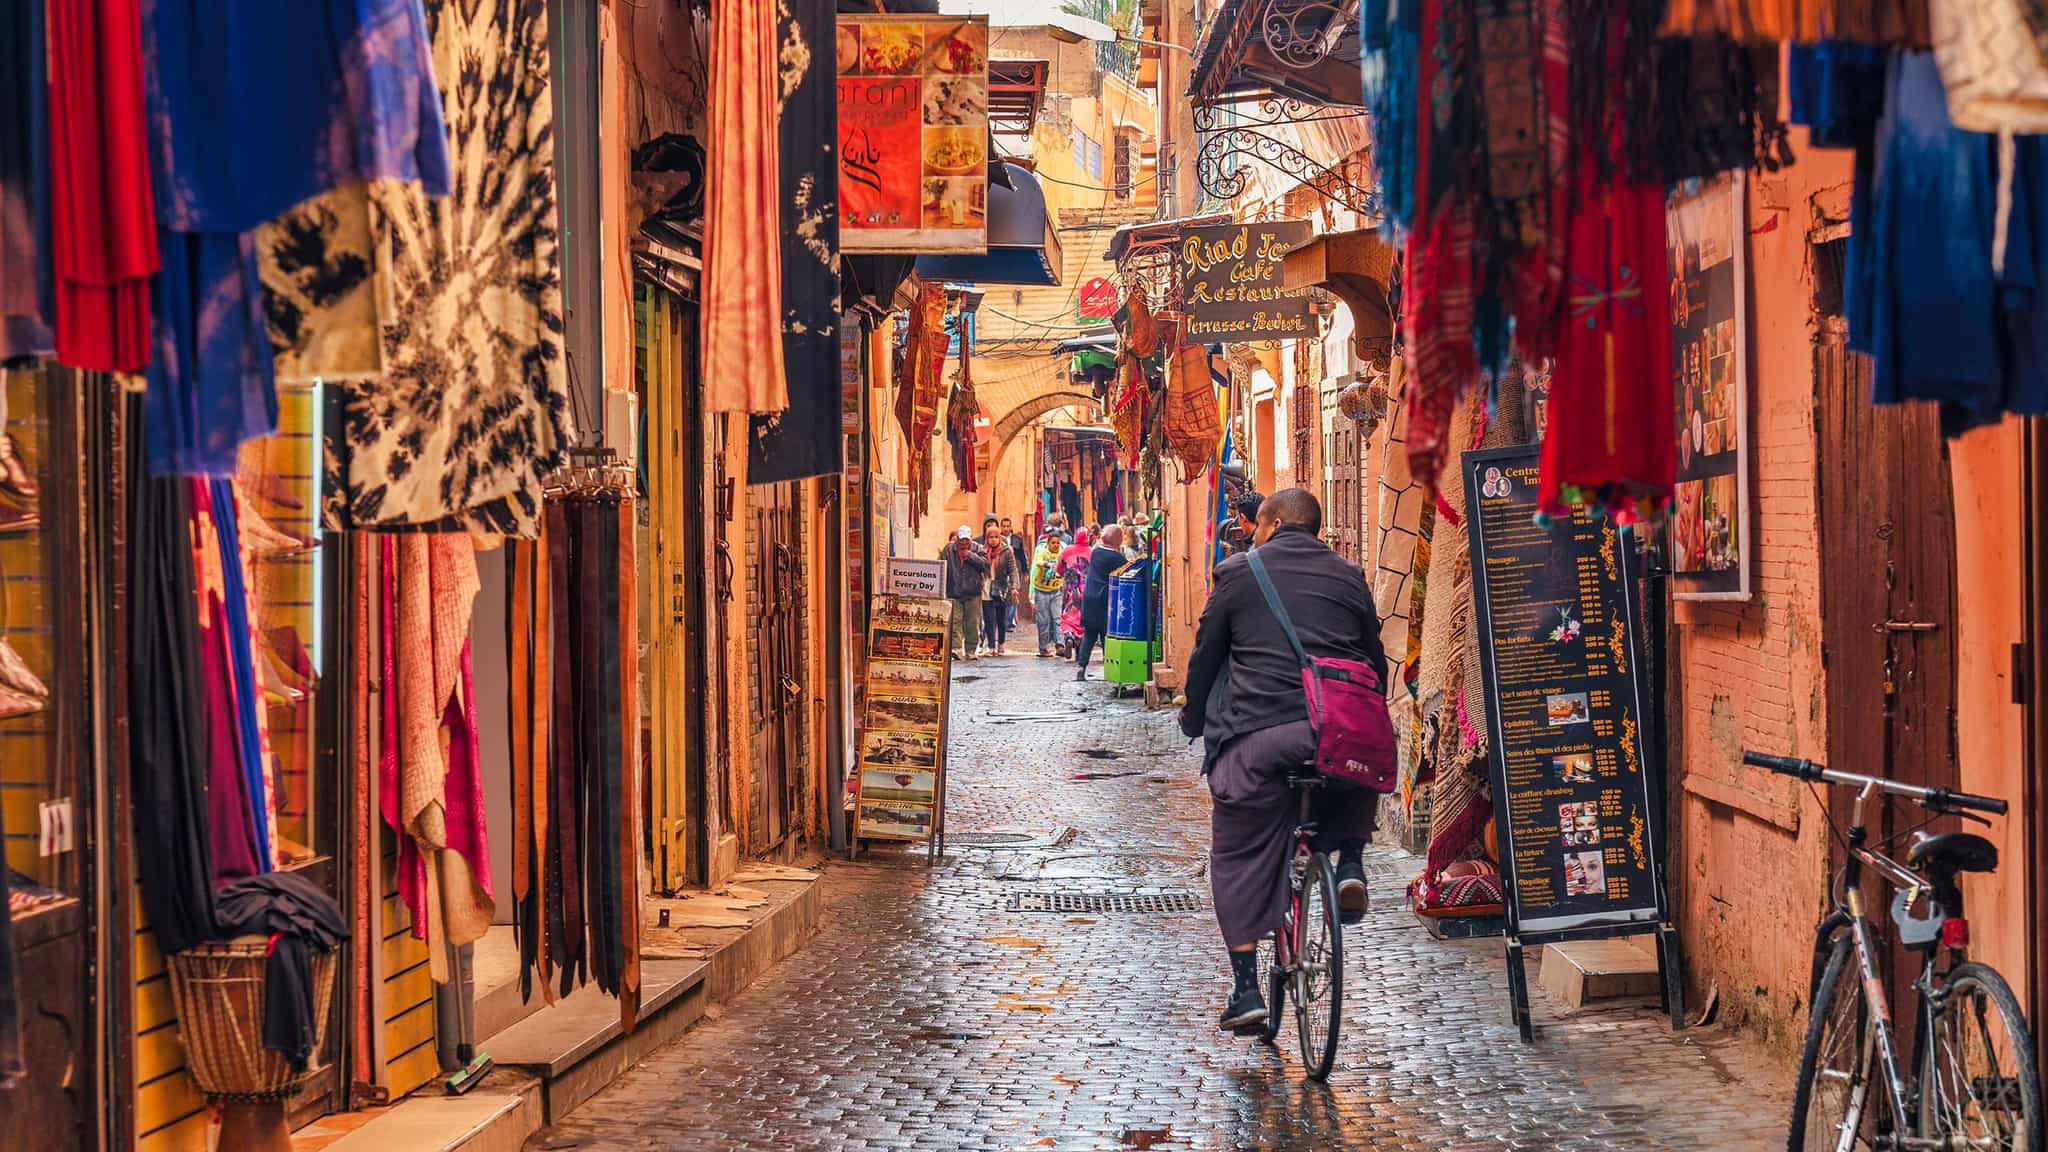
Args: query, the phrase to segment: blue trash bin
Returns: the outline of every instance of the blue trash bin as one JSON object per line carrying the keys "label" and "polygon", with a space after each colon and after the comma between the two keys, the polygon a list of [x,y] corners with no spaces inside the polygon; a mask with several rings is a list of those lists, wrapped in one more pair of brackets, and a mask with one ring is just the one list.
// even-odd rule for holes
{"label": "blue trash bin", "polygon": [[1129,571],[1116,574],[1110,578],[1108,613],[1108,637],[1120,639],[1150,641],[1149,614],[1149,589],[1144,567],[1140,565]]}

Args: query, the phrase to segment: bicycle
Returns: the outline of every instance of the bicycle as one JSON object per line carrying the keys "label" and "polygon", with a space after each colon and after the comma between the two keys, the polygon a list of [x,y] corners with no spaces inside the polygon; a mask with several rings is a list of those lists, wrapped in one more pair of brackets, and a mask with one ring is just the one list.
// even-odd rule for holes
{"label": "bicycle", "polygon": [[[1881,1152],[2040,1149],[2041,1103],[2034,1043],[2016,996],[1998,971],[1966,958],[1969,932],[1957,875],[1995,871],[1998,851],[1990,841],[1968,832],[1915,832],[1904,866],[1869,846],[1864,814],[1868,801],[1880,794],[1908,799],[1934,815],[1951,815],[1987,824],[1977,813],[2005,814],[2004,800],[1834,770],[1808,760],[1745,752],[1743,762],[1784,776],[1857,788],[1846,840],[1847,857],[1829,915],[1818,925],[1808,1024],[1787,1147],[1790,1152],[1871,1150]],[[1922,955],[1915,991],[1916,1027],[1910,1065],[1902,1065],[1861,883],[1866,865],[1896,890],[1890,910],[1903,944]]]}
{"label": "bicycle", "polygon": [[1293,989],[1299,1044],[1309,1078],[1325,1081],[1333,1068],[1341,1019],[1342,989],[1342,941],[1334,866],[1328,854],[1313,849],[1316,826],[1311,818],[1313,791],[1328,782],[1311,770],[1289,773],[1288,784],[1299,791],[1300,818],[1290,863],[1290,895],[1285,917],[1270,942],[1259,945],[1261,980],[1268,992],[1269,1013],[1259,1038],[1267,1044],[1276,1044],[1287,991]]}

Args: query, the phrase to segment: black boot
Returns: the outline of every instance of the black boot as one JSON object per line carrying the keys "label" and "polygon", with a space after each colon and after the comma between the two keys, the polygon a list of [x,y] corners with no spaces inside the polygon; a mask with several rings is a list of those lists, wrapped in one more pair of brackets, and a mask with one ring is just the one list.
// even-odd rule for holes
{"label": "black boot", "polygon": [[1234,952],[1229,953],[1234,977],[1234,989],[1220,1020],[1220,1028],[1240,1034],[1254,1034],[1262,1031],[1268,1017],[1268,1011],[1258,986],[1257,951]]}
{"label": "black boot", "polygon": [[1336,868],[1337,898],[1341,923],[1345,925],[1356,924],[1362,920],[1369,907],[1369,894],[1362,863],[1362,844],[1352,842],[1341,847]]}

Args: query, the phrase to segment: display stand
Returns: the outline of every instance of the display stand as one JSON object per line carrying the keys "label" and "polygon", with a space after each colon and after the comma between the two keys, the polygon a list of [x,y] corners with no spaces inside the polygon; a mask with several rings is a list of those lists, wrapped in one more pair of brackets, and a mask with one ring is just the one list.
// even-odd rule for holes
{"label": "display stand", "polygon": [[1640,582],[1643,565],[1633,535],[1583,510],[1549,524],[1537,518],[1537,449],[1526,446],[1464,454],[1462,465],[1472,557],[1474,604],[1489,725],[1488,769],[1499,836],[1506,922],[1505,953],[1512,1017],[1524,1042],[1534,1039],[1524,950],[1550,943],[1655,934],[1664,1009],[1677,1027],[1682,1021],[1678,941],[1670,922],[1662,853],[1661,694],[1646,690],[1657,678],[1644,666],[1660,656],[1642,622]]}
{"label": "display stand", "polygon": [[866,706],[861,738],[853,843],[856,854],[861,839],[926,843],[930,860],[943,855],[946,748],[950,694],[950,604],[942,599],[892,594],[876,597],[871,617],[866,658]]}

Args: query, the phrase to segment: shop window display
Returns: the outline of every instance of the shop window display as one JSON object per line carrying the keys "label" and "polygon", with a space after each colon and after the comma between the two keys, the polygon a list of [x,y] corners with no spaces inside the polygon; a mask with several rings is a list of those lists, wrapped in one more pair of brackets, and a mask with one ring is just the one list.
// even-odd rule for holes
{"label": "shop window display", "polygon": [[[0,371],[0,820],[4,820],[10,910],[17,916],[63,902],[79,893],[74,853],[44,853],[43,820],[77,819],[72,773],[58,725],[74,721],[87,702],[69,679],[54,674],[56,613],[65,609],[60,589],[78,586],[77,574],[58,570],[63,557],[45,517],[47,463],[52,443],[47,401],[53,373],[40,367]],[[74,828],[70,843],[81,843]]]}

